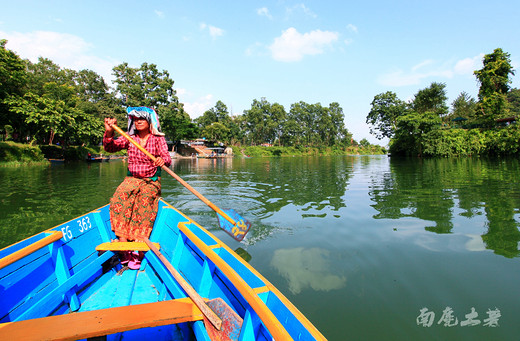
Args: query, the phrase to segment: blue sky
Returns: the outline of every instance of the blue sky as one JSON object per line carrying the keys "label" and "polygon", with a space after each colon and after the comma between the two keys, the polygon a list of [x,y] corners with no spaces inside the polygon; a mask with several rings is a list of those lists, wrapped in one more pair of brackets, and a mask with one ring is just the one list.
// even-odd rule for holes
{"label": "blue sky", "polygon": [[[264,97],[271,103],[280,103],[289,111],[291,104],[301,101],[326,105],[337,101],[344,110],[346,126],[357,141],[366,138],[372,143],[385,144],[371,136],[365,121],[375,95],[392,90],[403,100],[411,100],[417,92],[435,82],[445,82],[450,104],[463,90],[475,98],[479,88],[472,71],[482,68],[482,57],[499,47],[510,54],[515,70],[520,66],[520,4],[519,0],[503,1],[358,1],[135,1],[131,0],[89,1],[12,1],[0,0],[0,39],[8,39],[7,47],[25,58],[36,61],[39,55],[48,58],[62,67],[94,70],[110,81],[112,68],[123,62],[137,68],[144,62],[156,64],[160,70],[167,70],[174,81],[178,96],[192,118],[199,116],[219,100],[224,102],[232,114],[241,114],[250,107],[253,100]],[[512,78],[512,86],[520,88],[519,74]]]}

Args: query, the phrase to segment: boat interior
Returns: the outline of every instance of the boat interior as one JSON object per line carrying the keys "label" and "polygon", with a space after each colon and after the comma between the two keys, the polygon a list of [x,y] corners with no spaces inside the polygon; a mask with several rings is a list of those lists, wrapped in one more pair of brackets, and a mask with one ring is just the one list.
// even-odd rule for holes
{"label": "boat interior", "polygon": [[[208,339],[201,312],[190,300],[157,255],[147,250],[139,270],[127,270],[122,272],[117,250],[97,251],[96,247],[115,238],[110,226],[108,205],[15,244],[0,251],[0,324],[0,334],[22,332],[30,329],[45,334],[47,329],[58,329],[56,336],[48,331],[50,338],[73,333],[76,340],[103,335],[109,340],[173,340]],[[159,246],[160,252],[204,299],[222,298],[243,320],[240,339],[272,340],[273,336],[300,339],[315,339],[309,331],[314,328],[294,306],[264,278],[219,240],[179,211],[161,200],[155,226],[150,239]],[[99,328],[91,322],[96,320],[113,323],[99,323]],[[147,319],[147,310],[151,315]]]}

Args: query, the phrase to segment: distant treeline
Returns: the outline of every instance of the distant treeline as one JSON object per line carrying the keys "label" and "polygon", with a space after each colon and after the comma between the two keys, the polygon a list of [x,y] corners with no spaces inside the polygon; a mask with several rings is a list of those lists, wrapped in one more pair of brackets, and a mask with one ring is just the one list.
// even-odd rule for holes
{"label": "distant treeline", "polygon": [[123,128],[126,124],[125,107],[130,106],[145,106],[154,108],[159,114],[162,130],[171,141],[204,137],[209,140],[217,140],[229,145],[254,146],[267,144],[281,147],[334,148],[344,149],[353,146],[359,146],[368,150],[373,146],[365,139],[358,142],[353,140],[352,135],[345,126],[343,109],[335,102],[323,107],[320,103],[309,104],[302,101],[292,105],[288,111],[279,103],[270,103],[264,98],[253,100],[251,107],[241,115],[232,116],[223,102],[217,101],[215,106],[193,121],[185,111],[173,87],[174,81],[166,70],[159,71],[156,65],[144,63],[138,68],[129,67],[125,62],[113,68],[114,88],[109,87],[103,77],[90,70],[77,71],[60,67],[48,59],[40,57],[37,63],[22,59],[14,52],[6,48],[7,40],[0,40],[0,117],[2,121],[0,128],[1,139],[33,144],[59,144],[63,146],[80,145],[98,145],[104,132],[103,117],[116,117]]}
{"label": "distant treeline", "polygon": [[510,76],[514,75],[509,54],[498,48],[483,57],[483,68],[474,72],[480,86],[477,101],[463,91],[451,104],[451,111],[447,104],[446,84],[433,82],[429,87],[417,92],[411,102],[405,102],[399,99],[396,94],[390,91],[376,95],[371,103],[372,107],[366,119],[371,128],[371,133],[378,138],[390,138],[389,151],[394,155],[423,156],[513,155],[520,155],[520,127],[516,121],[520,112],[520,89],[512,89]]}

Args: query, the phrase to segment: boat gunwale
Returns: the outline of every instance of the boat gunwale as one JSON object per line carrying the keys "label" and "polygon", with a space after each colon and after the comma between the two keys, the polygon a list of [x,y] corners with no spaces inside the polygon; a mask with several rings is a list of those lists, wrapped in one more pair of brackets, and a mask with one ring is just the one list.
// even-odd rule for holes
{"label": "boat gunwale", "polygon": [[[161,198],[161,199],[169,209],[173,209],[186,218],[189,222],[179,222],[178,227],[204,254],[208,259],[214,263],[233,284],[246,300],[264,323],[275,339],[291,337],[281,323],[258,295],[258,291],[262,289],[262,293],[270,292],[277,296],[280,300],[310,334],[318,340],[327,340],[316,327],[273,285],[262,275],[242,258],[237,256],[235,252],[219,239],[205,228],[193,220]],[[256,276],[264,283],[263,287],[253,289],[252,287],[245,282],[229,264],[213,250],[218,248],[223,248]],[[188,224],[193,224],[206,234],[215,240],[216,244],[208,245],[186,226]],[[273,327],[269,328],[269,321],[276,320]],[[259,314],[258,308],[265,313]],[[264,318],[269,320],[265,322]],[[244,292],[239,288],[243,288]]]}

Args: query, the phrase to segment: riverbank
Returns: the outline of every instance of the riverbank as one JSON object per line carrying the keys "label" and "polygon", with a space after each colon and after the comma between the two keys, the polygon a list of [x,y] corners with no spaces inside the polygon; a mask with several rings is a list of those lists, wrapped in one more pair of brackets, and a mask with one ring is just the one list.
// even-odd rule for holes
{"label": "riverbank", "polygon": [[9,141],[7,142],[0,142],[0,161],[2,164],[6,164],[44,162],[45,160],[44,154],[38,146],[34,146],[27,144],[17,143]]}
{"label": "riverbank", "polygon": [[[48,159],[63,159],[70,161],[84,160],[89,152],[94,155],[103,153],[108,155],[101,147],[69,146],[65,148],[61,146],[53,145],[46,145],[36,146],[8,141],[9,142],[0,142],[0,166],[12,166],[23,164],[46,163]],[[355,155],[383,155],[388,152],[385,148],[378,146],[371,145],[369,146],[353,146],[341,148],[339,147],[305,147],[301,146],[293,147],[271,146],[272,147],[258,146],[249,146],[245,147],[231,146],[234,156],[261,157],[307,156]]]}
{"label": "riverbank", "polygon": [[[5,142],[0,142],[0,166],[14,166],[22,164],[31,164],[48,163],[50,159],[63,159],[69,161],[85,160],[88,154],[97,155],[99,154],[112,155],[114,154],[107,153],[99,146],[70,146],[64,147],[56,145],[32,145],[9,141]],[[115,153],[116,156],[122,153]]]}
{"label": "riverbank", "polygon": [[360,146],[338,147],[306,147],[300,146],[292,147],[272,146],[268,147],[262,146],[256,146],[240,147],[232,146],[234,155],[238,155],[254,157],[271,157],[275,156],[279,157],[288,156],[313,156],[352,155],[383,155],[388,152],[385,148],[378,146],[371,145],[366,147]]}

